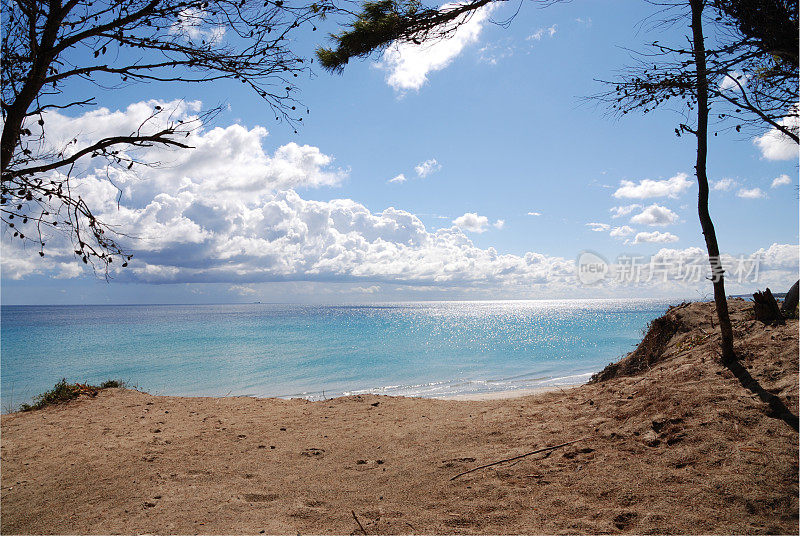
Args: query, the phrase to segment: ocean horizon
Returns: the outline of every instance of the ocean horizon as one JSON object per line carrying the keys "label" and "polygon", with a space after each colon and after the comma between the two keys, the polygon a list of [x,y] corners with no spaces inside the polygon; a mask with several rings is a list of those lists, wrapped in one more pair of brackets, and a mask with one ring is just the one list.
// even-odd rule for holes
{"label": "ocean horizon", "polygon": [[436,301],[325,305],[259,303],[241,304],[168,305],[11,305],[0,308],[2,318],[0,371],[3,411],[25,403],[60,380],[96,383],[117,378],[136,388],[158,395],[212,396],[302,397],[313,400],[362,393],[431,397],[478,394],[585,383],[597,371],[631,351],[640,340],[648,323],[680,300],[634,298],[503,301]]}

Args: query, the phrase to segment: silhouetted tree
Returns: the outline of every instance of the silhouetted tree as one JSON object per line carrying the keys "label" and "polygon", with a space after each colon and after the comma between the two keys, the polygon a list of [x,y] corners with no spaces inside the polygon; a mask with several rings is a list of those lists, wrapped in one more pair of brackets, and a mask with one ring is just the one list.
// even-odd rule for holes
{"label": "silhouetted tree", "polygon": [[[792,63],[791,54],[777,54],[771,45],[756,35],[742,34],[741,26],[753,27],[753,15],[748,26],[737,18],[751,1],[678,0],[658,4],[678,10],[677,15],[661,22],[674,23],[690,18],[689,47],[673,47],[656,42],[651,45],[651,53],[643,54],[639,64],[630,68],[615,82],[613,91],[599,96],[621,114],[637,111],[647,112],[677,99],[685,104],[688,120],[675,128],[676,136],[689,132],[697,139],[697,158],[695,167],[698,184],[698,214],[709,257],[714,294],[721,335],[722,358],[727,361],[734,359],[733,334],[728,311],[719,247],[708,204],[709,188],[707,173],[709,117],[712,100],[728,106],[715,117],[739,132],[745,122],[768,125],[777,129],[796,143],[798,139],[797,113],[797,62]],[[720,32],[713,48],[707,48],[703,25],[708,16],[726,32]],[[793,25],[797,35],[796,1],[794,12],[774,9],[769,13],[781,15],[783,25]],[[764,0],[762,4],[784,4],[779,0]],[[758,26],[760,32],[769,25],[762,21]]]}
{"label": "silhouetted tree", "polygon": [[48,144],[47,111],[83,108],[97,104],[95,97],[77,98],[67,89],[73,81],[90,81],[100,88],[111,89],[142,82],[204,83],[224,79],[237,80],[253,89],[275,113],[277,119],[293,125],[302,120],[294,96],[298,74],[308,69],[307,61],[290,51],[290,34],[302,26],[313,26],[313,21],[333,8],[327,0],[306,3],[265,0],[2,0],[2,106],[3,128],[0,146],[2,181],[0,208],[1,221],[14,238],[34,242],[43,257],[46,234],[56,229],[72,235],[76,253],[86,262],[99,261],[105,270],[115,257],[124,262],[129,259],[108,234],[109,228],[95,217],[91,209],[69,186],[78,161],[103,158],[106,165],[130,168],[154,163],[139,161],[126,150],[138,147],[188,148],[183,139],[214,111],[210,109],[193,121],[183,122],[169,118],[171,111],[156,106],[139,128],[129,134],[94,140],[80,147],[77,137],[63,148]]}

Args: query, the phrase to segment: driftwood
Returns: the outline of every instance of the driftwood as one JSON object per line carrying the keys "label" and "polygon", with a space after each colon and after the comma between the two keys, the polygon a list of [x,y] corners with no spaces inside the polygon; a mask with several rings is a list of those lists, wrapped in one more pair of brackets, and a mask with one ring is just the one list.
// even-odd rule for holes
{"label": "driftwood", "polygon": [[766,324],[785,324],[784,318],[779,308],[777,302],[768,287],[764,292],[757,292],[753,294],[754,306],[754,310],[756,319]]}
{"label": "driftwood", "polygon": [[450,480],[452,481],[461,476],[486,468],[507,462],[513,461],[535,454],[553,450],[587,439],[585,438],[581,438],[572,441],[549,447],[539,449],[516,456],[497,461],[468,470],[453,476]]}
{"label": "driftwood", "polygon": [[781,311],[784,317],[789,317],[794,315],[795,310],[798,306],[799,291],[800,281],[796,281],[787,293],[782,304]]}

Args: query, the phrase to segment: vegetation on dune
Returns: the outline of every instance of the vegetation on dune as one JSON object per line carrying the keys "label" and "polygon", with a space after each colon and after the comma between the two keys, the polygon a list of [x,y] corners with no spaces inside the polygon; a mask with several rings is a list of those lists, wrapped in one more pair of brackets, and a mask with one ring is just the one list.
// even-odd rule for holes
{"label": "vegetation on dune", "polygon": [[53,389],[47,391],[34,397],[32,404],[20,404],[19,411],[28,411],[40,409],[51,405],[55,405],[65,403],[78,397],[83,393],[92,397],[96,396],[101,390],[111,388],[120,388],[125,386],[124,382],[117,380],[106,380],[98,386],[94,385],[75,383],[69,384],[64,378],[54,385]]}

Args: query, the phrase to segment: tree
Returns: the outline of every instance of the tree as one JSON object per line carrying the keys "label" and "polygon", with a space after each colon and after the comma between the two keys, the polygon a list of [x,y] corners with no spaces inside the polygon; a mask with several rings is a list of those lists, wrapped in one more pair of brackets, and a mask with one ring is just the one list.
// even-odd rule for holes
{"label": "tree", "polygon": [[[595,97],[608,103],[621,115],[640,110],[646,113],[676,98],[686,103],[687,119],[676,128],[676,135],[688,132],[697,137],[696,173],[699,187],[698,214],[708,253],[722,342],[722,358],[727,361],[734,359],[733,333],[729,316],[724,284],[724,276],[715,229],[708,210],[709,187],[706,166],[708,155],[709,101],[715,99],[728,105],[727,111],[717,114],[720,120],[733,120],[730,127],[738,131],[747,123],[775,128],[794,141],[798,142],[797,49],[797,0],[667,0],[650,3],[667,8],[687,8],[692,31],[689,48],[673,47],[656,42],[652,44],[653,53],[640,55],[640,63],[623,72],[620,80],[609,82],[615,89]],[[385,0],[377,2],[366,2],[362,11],[344,32],[332,36],[336,49],[318,48],[318,56],[323,67],[339,73],[351,57],[362,57],[375,50],[382,50],[394,41],[419,43],[427,39],[447,36],[472,13],[490,2],[482,0],[453,5],[441,10],[422,9],[416,1]],[[707,49],[703,26],[706,6],[712,7],[712,22],[719,26],[721,38],[713,49]],[[685,20],[688,13],[682,13],[662,22],[669,24]],[[696,125],[692,128],[688,115],[696,110]]]}
{"label": "tree", "polygon": [[716,309],[721,333],[722,358],[726,361],[736,360],[733,344],[733,332],[728,310],[727,297],[724,286],[724,272],[721,262],[719,248],[713,223],[710,216],[708,203],[709,189],[707,174],[708,120],[709,113],[708,88],[705,41],[702,22],[704,0],[690,0],[692,37],[692,53],[695,65],[695,76],[692,81],[697,104],[697,127],[694,132],[697,142],[696,176],[698,181],[698,214],[709,257]]}
{"label": "tree", "polygon": [[182,140],[215,112],[210,109],[193,121],[183,122],[170,118],[170,111],[155,107],[151,116],[131,133],[96,140],[79,147],[77,138],[63,147],[53,147],[47,135],[48,112],[97,105],[96,98],[68,99],[70,85],[83,80],[111,90],[137,83],[204,83],[220,80],[236,80],[250,87],[276,113],[276,119],[295,125],[302,120],[295,97],[295,80],[309,65],[289,49],[291,34],[306,25],[315,29],[312,22],[334,8],[327,0],[289,5],[277,0],[2,0],[2,113],[0,219],[13,238],[35,243],[42,257],[48,232],[61,231],[71,236],[76,252],[85,262],[98,261],[106,270],[115,257],[124,262],[130,259],[115,242],[110,229],[93,215],[92,210],[70,187],[80,164],[100,158],[103,165],[131,168],[155,163],[137,160],[131,149],[155,146],[189,149]]}
{"label": "tree", "polygon": [[[709,116],[713,100],[728,106],[727,111],[716,115],[719,120],[733,120],[732,128],[739,132],[744,122],[770,125],[797,143],[797,64],[790,54],[775,53],[782,47],[760,37],[770,25],[762,19],[757,25],[751,0],[721,0],[711,3],[704,0],[685,0],[660,4],[680,9],[688,5],[691,31],[688,48],[677,48],[655,42],[651,46],[653,52],[644,56],[639,65],[627,70],[619,80],[612,82],[614,90],[599,97],[611,103],[614,109],[623,114],[636,110],[647,112],[675,99],[683,100],[687,110],[687,122],[679,124],[676,135],[688,132],[696,137],[697,145],[696,175],[698,182],[698,214],[708,253],[716,308],[720,327],[722,358],[726,361],[734,360],[733,332],[728,312],[723,269],[715,230],[708,208],[709,188],[707,172]],[[704,31],[704,19],[709,5],[714,8],[714,20],[727,30],[713,49],[707,49]],[[794,25],[794,35],[797,31],[796,1],[794,11],[775,8],[769,12],[778,15],[784,25]],[[760,5],[770,4],[774,7],[783,4],[780,0],[764,0]],[[695,127],[690,126],[688,118],[693,111],[696,115]],[[743,23],[742,12],[747,12],[750,23]],[[683,21],[686,14],[680,13],[673,21]],[[743,28],[759,28],[746,34],[742,32]]]}

